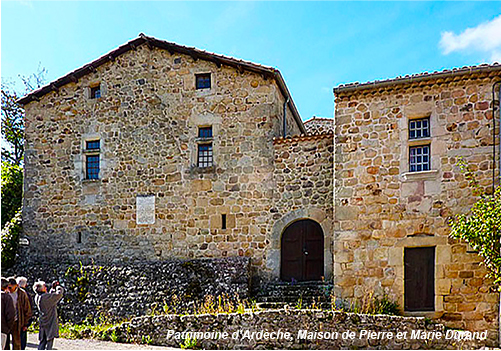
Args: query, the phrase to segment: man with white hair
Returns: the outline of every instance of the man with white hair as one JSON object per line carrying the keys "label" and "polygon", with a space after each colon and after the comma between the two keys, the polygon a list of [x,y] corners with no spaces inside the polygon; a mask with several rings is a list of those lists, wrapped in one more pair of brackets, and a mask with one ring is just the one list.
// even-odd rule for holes
{"label": "man with white hair", "polygon": [[[27,284],[27,278],[25,277],[18,277],[16,280],[19,286],[19,289],[25,292],[28,297],[32,313],[34,310],[34,303],[33,298],[26,288]],[[22,329],[20,334],[21,340],[21,350],[25,350],[27,345],[27,336],[28,334],[27,329],[31,324],[33,320],[33,314],[29,319],[27,323],[26,330]]]}
{"label": "man with white hair", "polygon": [[20,289],[19,288],[17,281],[14,277],[9,277],[11,278],[7,278],[9,282],[8,289],[10,291],[10,295],[13,301],[16,308],[16,322],[14,328],[8,336],[6,348],[9,349],[9,337],[11,337],[12,345],[14,350],[21,350],[21,331],[27,331],[27,324],[32,315],[32,312],[27,293]]}
{"label": "man with white hair", "polygon": [[39,281],[34,284],[33,289],[36,295],[35,299],[35,303],[40,313],[39,322],[39,350],[45,350],[43,349],[51,350],[53,346],[54,338],[59,337],[59,330],[57,310],[57,304],[63,297],[64,289],[60,286],[58,281],[53,282],[51,291],[47,292],[46,284],[42,281]]}

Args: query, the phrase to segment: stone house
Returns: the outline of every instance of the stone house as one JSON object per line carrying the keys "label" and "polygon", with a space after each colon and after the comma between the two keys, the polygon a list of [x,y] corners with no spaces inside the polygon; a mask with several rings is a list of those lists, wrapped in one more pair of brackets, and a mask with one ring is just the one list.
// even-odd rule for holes
{"label": "stone house", "polygon": [[[140,35],[135,39],[21,99],[26,112],[25,131],[25,186],[23,210],[24,234],[29,243],[24,256],[28,259],[115,263],[174,258],[215,258],[237,256],[251,257],[255,280],[278,281],[282,277],[309,280],[331,279],[332,270],[333,174],[333,132],[308,135],[281,74],[275,69]],[[281,271],[281,259],[287,259],[292,270]],[[283,240],[287,241],[287,255],[281,255]],[[307,239],[310,232],[315,234],[314,240]]]}
{"label": "stone house", "polygon": [[407,314],[439,318],[452,327],[474,330],[491,330],[491,338],[495,339],[499,321],[499,296],[484,278],[485,270],[479,265],[481,258],[466,245],[449,238],[448,220],[452,215],[466,212],[476,199],[457,163],[462,156],[486,192],[492,192],[493,178],[498,176],[493,157],[493,144],[498,144],[493,137],[493,84],[501,79],[501,65],[493,64],[369,83],[335,87],[335,208],[334,241],[335,247],[334,280],[336,296],[347,299],[362,298],[369,288],[380,293],[385,292],[405,309]]}
{"label": "stone house", "polygon": [[447,220],[451,214],[466,210],[475,200],[456,164],[461,155],[469,163],[486,189],[492,187],[492,83],[501,76],[500,65],[483,66],[372,83],[335,87],[335,119],[313,118],[303,124],[281,73],[276,69],[140,35],[122,46],[21,99],[26,111],[25,174],[23,214],[24,235],[30,244],[22,249],[24,258],[33,262],[54,259],[61,261],[111,264],[184,258],[251,257],[254,284],[296,280],[333,283],[336,298],[347,301],[361,299],[370,291],[387,294],[409,313],[442,319],[454,327],[490,330],[492,340],[497,336],[499,296],[485,283],[480,258],[465,245],[449,240]]}

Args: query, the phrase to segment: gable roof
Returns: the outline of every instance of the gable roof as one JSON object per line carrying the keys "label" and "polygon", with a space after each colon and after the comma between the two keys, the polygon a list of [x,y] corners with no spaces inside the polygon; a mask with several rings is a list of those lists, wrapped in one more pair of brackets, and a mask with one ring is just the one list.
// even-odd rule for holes
{"label": "gable roof", "polygon": [[275,80],[283,96],[288,101],[288,105],[294,117],[302,132],[307,133],[291,95],[279,70],[275,68],[246,61],[227,56],[221,55],[191,47],[181,45],[147,36],[141,33],[137,38],[133,39],[95,60],[38,89],[25,96],[18,100],[20,104],[24,105],[34,100],[37,100],[52,90],[56,90],[66,84],[78,81],[78,79],[96,70],[96,68],[106,63],[131,50],[135,50],[139,45],[146,45],[151,48],[155,47],[167,50],[171,53],[178,53],[188,55],[194,58],[214,62],[217,66],[225,65],[233,67],[241,71],[249,71],[254,72]]}
{"label": "gable roof", "polygon": [[394,78],[383,80],[379,80],[362,83],[357,82],[338,86],[333,89],[334,94],[348,94],[362,91],[366,91],[376,89],[392,89],[397,88],[397,86],[414,84],[419,85],[427,85],[432,82],[446,82],[467,79],[474,74],[482,74],[487,75],[491,74],[498,75],[501,73],[501,64],[497,63],[491,64],[484,64],[473,66],[467,66],[459,68],[448,69],[441,71],[419,73],[411,75],[401,76]]}

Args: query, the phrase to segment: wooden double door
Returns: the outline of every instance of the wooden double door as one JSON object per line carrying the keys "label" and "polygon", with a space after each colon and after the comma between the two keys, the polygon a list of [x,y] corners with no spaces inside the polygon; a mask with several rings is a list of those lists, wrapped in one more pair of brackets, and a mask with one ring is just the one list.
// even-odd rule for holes
{"label": "wooden double door", "polygon": [[310,220],[300,220],[287,227],[282,236],[281,241],[281,281],[316,281],[321,280],[324,275],[324,235],[321,227],[317,222]]}

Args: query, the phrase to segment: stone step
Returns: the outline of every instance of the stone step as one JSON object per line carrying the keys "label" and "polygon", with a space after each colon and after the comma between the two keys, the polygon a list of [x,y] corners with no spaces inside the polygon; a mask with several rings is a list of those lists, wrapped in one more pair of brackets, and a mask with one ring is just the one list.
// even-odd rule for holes
{"label": "stone step", "polygon": [[297,283],[293,284],[289,283],[280,283],[270,284],[264,287],[259,291],[254,294],[256,301],[261,302],[276,302],[297,303],[300,299],[304,303],[312,304],[314,300],[317,303],[330,303],[331,299],[332,284],[313,282],[308,282],[304,283]]}

